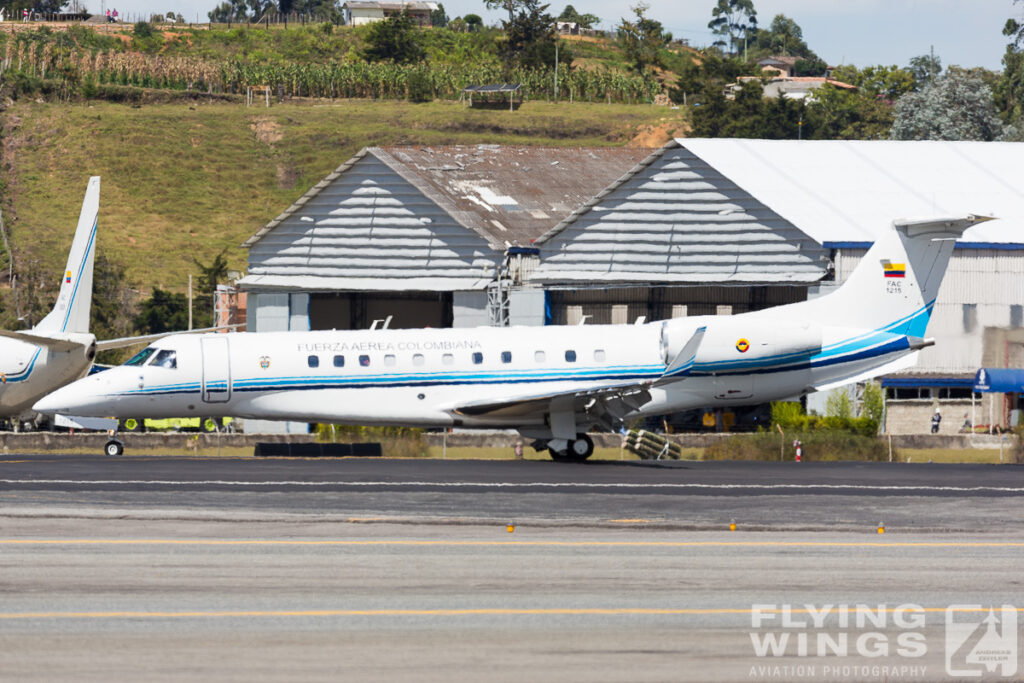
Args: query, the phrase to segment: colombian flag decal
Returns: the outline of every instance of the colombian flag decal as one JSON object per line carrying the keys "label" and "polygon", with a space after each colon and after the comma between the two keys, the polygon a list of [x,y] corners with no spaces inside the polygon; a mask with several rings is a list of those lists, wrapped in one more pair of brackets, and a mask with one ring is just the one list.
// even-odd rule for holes
{"label": "colombian flag decal", "polygon": [[905,267],[905,263],[887,263],[883,263],[884,275],[887,278],[904,278],[906,269]]}
{"label": "colombian flag decal", "polygon": [[66,271],[66,280],[65,278],[66,283],[71,283],[72,279],[72,276],[71,271]]}
{"label": "colombian flag decal", "polygon": [[750,345],[749,341],[745,338],[740,338],[736,343],[736,348],[740,353],[744,353],[748,350]]}

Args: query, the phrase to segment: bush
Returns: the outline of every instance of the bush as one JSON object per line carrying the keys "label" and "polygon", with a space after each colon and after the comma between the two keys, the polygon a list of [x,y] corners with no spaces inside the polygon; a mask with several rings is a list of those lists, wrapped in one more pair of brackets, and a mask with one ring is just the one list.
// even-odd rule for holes
{"label": "bush", "polygon": [[411,102],[420,103],[425,102],[429,102],[433,100],[433,93],[430,75],[428,71],[424,69],[418,69],[408,73],[406,80],[407,92],[407,99]]}
{"label": "bush", "polygon": [[793,440],[800,440],[802,444],[803,459],[809,461],[838,461],[843,460],[866,461],[886,461],[889,457],[887,443],[874,436],[867,436],[849,431],[839,431],[824,429],[817,429],[813,431],[788,433],[784,436],[766,431],[753,434],[735,435],[717,442],[705,449],[703,460],[744,460],[777,461],[781,460],[790,461],[794,459]]}
{"label": "bush", "polygon": [[139,21],[134,24],[133,29],[133,37],[144,39],[152,37],[154,33],[152,25],[148,22],[144,21]]}

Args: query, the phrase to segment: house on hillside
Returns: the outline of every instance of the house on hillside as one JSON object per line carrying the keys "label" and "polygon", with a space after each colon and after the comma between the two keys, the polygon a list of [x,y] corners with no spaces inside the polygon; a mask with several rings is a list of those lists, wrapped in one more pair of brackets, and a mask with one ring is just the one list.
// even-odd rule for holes
{"label": "house on hillside", "polygon": [[840,81],[826,77],[775,77],[768,80],[755,76],[737,77],[737,82],[726,87],[726,98],[733,99],[745,82],[756,81],[762,82],[764,95],[765,98],[777,98],[780,94],[787,99],[805,99],[815,90],[827,84],[837,88],[848,90],[857,90],[856,86]]}
{"label": "house on hillside", "polygon": [[795,70],[796,62],[803,58],[792,56],[771,56],[758,61],[758,65],[761,66],[763,72],[770,73],[776,73],[780,76],[785,77],[792,77],[796,75]]}
{"label": "house on hillside", "polygon": [[416,0],[408,2],[392,2],[372,0],[349,0],[342,5],[343,20],[346,25],[361,25],[377,22],[406,10],[417,25],[428,27],[432,25],[430,16],[432,12],[438,10],[438,3]]}

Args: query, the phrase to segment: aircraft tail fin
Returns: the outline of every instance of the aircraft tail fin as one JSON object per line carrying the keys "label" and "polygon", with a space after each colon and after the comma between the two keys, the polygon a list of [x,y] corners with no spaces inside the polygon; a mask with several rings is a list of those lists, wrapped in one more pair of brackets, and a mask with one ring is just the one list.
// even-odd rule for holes
{"label": "aircraft tail fin", "polygon": [[868,328],[914,337],[923,337],[957,238],[971,225],[994,219],[991,217],[971,215],[965,217],[894,221],[892,230],[879,237],[846,282],[835,292],[805,303],[815,321],[831,325]]}
{"label": "aircraft tail fin", "polygon": [[55,307],[32,329],[37,332],[88,333],[93,283],[93,275],[100,188],[100,177],[95,176],[90,178],[68,260],[62,276],[61,286]]}

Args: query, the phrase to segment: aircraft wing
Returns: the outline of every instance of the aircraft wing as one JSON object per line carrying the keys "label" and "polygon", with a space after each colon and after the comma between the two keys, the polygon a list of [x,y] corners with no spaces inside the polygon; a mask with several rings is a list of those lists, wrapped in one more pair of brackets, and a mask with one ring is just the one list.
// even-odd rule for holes
{"label": "aircraft wing", "polygon": [[590,389],[574,389],[550,392],[536,391],[506,398],[501,400],[485,400],[463,403],[450,410],[456,414],[477,417],[482,416],[508,418],[551,412],[555,405],[562,411],[571,406],[574,412],[586,412],[610,427],[616,427],[615,423],[652,400],[648,389],[684,378],[693,367],[698,349],[703,339],[706,328],[701,326],[694,334],[660,376],[638,381],[634,379],[610,383]]}
{"label": "aircraft wing", "polygon": [[97,351],[126,347],[156,341],[174,334],[191,334],[220,331],[226,329],[234,329],[237,325],[221,326],[182,331],[175,331],[132,337],[128,337],[97,341],[96,345]]}
{"label": "aircraft wing", "polygon": [[56,352],[66,352],[82,348],[84,344],[74,341],[49,337],[30,333],[31,332],[9,331],[4,331],[0,330],[0,336],[9,338],[43,347]]}

